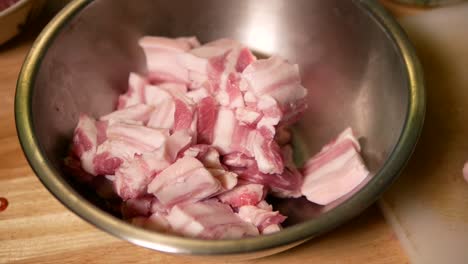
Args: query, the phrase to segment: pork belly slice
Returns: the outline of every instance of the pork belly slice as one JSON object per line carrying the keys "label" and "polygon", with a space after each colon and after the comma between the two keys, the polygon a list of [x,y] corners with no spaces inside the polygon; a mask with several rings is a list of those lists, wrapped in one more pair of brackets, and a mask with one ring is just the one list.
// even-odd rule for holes
{"label": "pork belly slice", "polygon": [[128,88],[127,92],[119,96],[118,100],[117,109],[118,110],[129,107],[134,105],[141,104],[145,102],[144,97],[145,88],[148,83],[146,79],[140,75],[133,72],[129,74]]}
{"label": "pork belly slice", "polygon": [[93,161],[96,155],[97,149],[100,144],[107,139],[106,133],[107,123],[98,121],[84,114],[81,114],[77,125],[74,131],[72,151],[80,160],[81,166],[84,171],[92,175],[97,175]]}
{"label": "pork belly slice", "polygon": [[166,83],[155,86],[150,86],[147,88],[153,92],[148,97],[151,102],[155,104],[155,108],[150,117],[148,124],[149,127],[160,128],[167,128],[176,131],[190,128],[192,132],[191,134],[194,138],[196,135],[196,123],[197,117],[194,103],[185,93],[185,86],[182,86],[175,84]]}
{"label": "pork belly slice", "polygon": [[190,237],[195,237],[205,239],[233,239],[258,235],[258,230],[253,224],[242,221],[241,218],[236,215],[228,205],[219,202],[213,199],[194,203],[190,203],[178,204],[172,208],[167,218],[174,232],[178,234]]}
{"label": "pork belly slice", "polygon": [[238,42],[228,39],[221,39],[216,41],[208,43],[198,48],[192,50],[189,52],[198,57],[207,59],[207,72],[206,76],[201,75],[197,75],[192,78],[196,83],[203,83],[216,98],[221,105],[228,106],[232,108],[244,106],[243,96],[240,89],[240,83],[242,78],[239,73],[243,71],[247,66],[256,59],[254,55],[248,49]]}
{"label": "pork belly slice", "polygon": [[152,195],[145,195],[143,196],[129,199],[123,202],[121,208],[121,212],[124,219],[130,219],[139,216],[148,217],[156,213],[163,216],[168,214],[169,210],[160,203],[157,198]]}
{"label": "pork belly slice", "polygon": [[271,174],[263,173],[259,171],[257,166],[252,166],[247,168],[235,168],[231,167],[235,173],[239,174],[239,179],[252,183],[257,183],[265,186],[269,189],[269,193],[274,196],[284,198],[296,198],[302,196],[301,192],[302,176],[297,170],[291,170],[286,167],[281,174]]}
{"label": "pork belly slice", "polygon": [[302,175],[296,167],[293,161],[292,147],[289,145],[285,145],[281,150],[281,155],[285,166],[281,174],[270,174],[261,172],[258,168],[256,164],[245,166],[244,168],[240,167],[230,167],[234,172],[238,173],[240,179],[247,182],[260,184],[265,186],[269,189],[269,193],[276,197],[287,198],[296,198],[302,196],[301,189],[303,179]]}
{"label": "pork belly slice", "polygon": [[304,104],[303,99],[307,96],[307,91],[301,84],[299,69],[297,64],[294,65],[289,63],[285,60],[277,56],[273,56],[267,59],[258,60],[251,63],[242,73],[242,77],[247,80],[250,89],[257,98],[267,95],[270,96],[276,100],[286,116],[292,117],[293,116],[290,112],[301,108],[300,104]]}
{"label": "pork belly slice", "polygon": [[255,136],[252,145],[253,152],[259,171],[263,173],[272,174],[280,174],[284,171],[284,166],[283,159],[281,155],[280,148],[274,139],[274,128],[270,128],[263,126],[255,131]]}
{"label": "pork belly slice", "polygon": [[221,165],[219,152],[213,147],[209,145],[203,144],[198,144],[192,146],[186,150],[184,151],[183,156],[187,156],[197,158],[206,168],[215,169],[225,169],[225,168],[222,164]]}
{"label": "pork belly slice", "polygon": [[148,71],[148,75],[151,82],[176,82],[188,84],[190,83],[189,74],[191,69],[195,70],[206,68],[206,61],[195,56],[187,52],[192,48],[198,46],[198,42],[193,38],[186,38],[172,39],[161,37],[144,37],[139,40],[139,44],[142,48],[145,54]]}
{"label": "pork belly slice", "polygon": [[211,96],[207,96],[201,100],[197,106],[198,117],[197,130],[198,135],[197,139],[199,144],[211,144],[213,141],[215,123],[216,123],[218,112],[219,107],[217,101]]}
{"label": "pork belly slice", "polygon": [[149,216],[151,213],[151,207],[153,198],[151,195],[148,195],[137,198],[132,198],[127,200],[122,203],[121,210],[122,215],[124,219],[128,219],[139,216]]}
{"label": "pork belly slice", "polygon": [[218,196],[218,199],[222,202],[228,204],[232,207],[237,208],[246,205],[256,205],[265,198],[266,194],[264,186],[260,184],[251,184],[247,184],[239,185],[234,188],[233,189]]}
{"label": "pork belly slice", "polygon": [[325,205],[330,203],[349,193],[362,182],[369,174],[369,173],[359,153],[360,146],[351,129],[348,128],[343,132],[333,141],[327,145],[317,154],[309,159],[304,166],[304,180],[301,191],[306,198],[310,201],[321,205]]}
{"label": "pork belly slice", "polygon": [[144,104],[136,104],[126,108],[120,109],[103,116],[99,119],[102,121],[119,122],[123,122],[139,124],[146,124],[149,120],[155,108],[152,106]]}
{"label": "pork belly slice", "polygon": [[158,213],[154,213],[148,217],[142,216],[138,216],[131,219],[130,223],[136,226],[138,226],[147,230],[150,230],[162,233],[166,233],[171,232],[170,224],[169,223],[165,215],[163,215]]}
{"label": "pork belly slice", "polygon": [[228,166],[232,167],[243,168],[256,165],[256,161],[251,157],[249,157],[243,153],[239,152],[233,152],[228,154],[227,154],[222,157],[222,163]]}
{"label": "pork belly slice", "polygon": [[214,178],[219,182],[221,187],[218,192],[213,195],[218,195],[230,190],[231,190],[236,186],[238,182],[237,177],[238,179],[238,175],[236,173],[222,169],[208,169]]}
{"label": "pork belly slice", "polygon": [[265,206],[269,204],[263,201],[264,204],[260,204],[260,206],[249,205],[245,205],[240,207],[237,213],[241,219],[256,226],[261,234],[267,234],[279,231],[281,228],[280,224],[286,219],[286,216],[281,215],[278,211],[272,211],[271,206]]}
{"label": "pork belly slice", "polygon": [[171,165],[171,161],[166,156],[164,150],[160,149],[161,150],[145,153],[141,155],[135,155],[135,158],[125,163],[117,169],[115,173],[114,188],[116,192],[124,201],[132,198],[136,198],[146,194],[148,185],[153,179],[155,175]]}
{"label": "pork belly slice", "polygon": [[134,124],[118,123],[109,124],[106,131],[107,139],[103,143],[98,146],[93,162],[94,170],[96,174],[107,175],[111,175],[126,161],[128,161],[134,158],[135,154],[142,154],[147,152],[151,152],[161,147],[165,142],[168,136],[168,130],[164,129],[154,129]]}
{"label": "pork belly slice", "polygon": [[118,195],[124,200],[139,197],[147,193],[147,186],[152,181],[156,174],[170,166],[176,159],[180,151],[188,147],[191,141],[191,137],[187,131],[177,131],[168,137],[164,145],[154,151],[141,154],[142,155],[136,154],[134,158],[123,163],[115,173],[114,187]]}
{"label": "pork belly slice", "polygon": [[221,188],[220,184],[204,166],[200,161],[195,158],[186,156],[181,158],[157,175],[148,186],[148,193],[154,194],[163,205],[170,207],[178,203],[187,202],[195,202],[209,197],[215,193]]}

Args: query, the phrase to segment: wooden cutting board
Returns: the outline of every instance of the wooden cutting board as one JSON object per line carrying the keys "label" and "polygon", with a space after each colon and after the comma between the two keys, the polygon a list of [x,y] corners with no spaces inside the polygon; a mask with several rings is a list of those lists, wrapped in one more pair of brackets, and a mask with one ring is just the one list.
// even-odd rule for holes
{"label": "wooden cutting board", "polygon": [[468,158],[468,3],[440,8],[400,18],[400,22],[407,31],[417,50],[425,71],[427,98],[427,111],[426,120],[421,139],[407,168],[397,182],[385,196],[381,204],[384,213],[395,229],[410,257],[412,263],[419,264],[443,263],[460,264],[468,263],[468,184],[463,180],[462,173],[463,164]]}
{"label": "wooden cutting board", "polygon": [[[37,33],[29,32],[0,49],[0,197],[8,198],[9,204],[7,209],[0,213],[0,263],[146,263],[150,262],[157,263],[185,264],[192,263],[232,263],[229,259],[217,258],[206,260],[184,258],[163,254],[136,246],[111,236],[85,222],[60,204],[45,188],[30,169],[23,155],[16,135],[13,112],[13,105],[16,80],[23,60]],[[376,263],[380,264],[391,263],[407,263],[407,259],[393,231],[386,223],[376,206],[369,209],[356,219],[327,235],[280,254],[258,260],[249,261],[244,263],[272,264],[279,263],[299,264],[308,263]]]}

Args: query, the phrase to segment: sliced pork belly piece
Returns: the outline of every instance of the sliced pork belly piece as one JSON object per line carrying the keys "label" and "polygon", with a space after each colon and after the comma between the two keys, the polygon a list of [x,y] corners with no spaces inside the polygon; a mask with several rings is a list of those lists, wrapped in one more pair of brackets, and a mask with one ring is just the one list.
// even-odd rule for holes
{"label": "sliced pork belly piece", "polygon": [[128,122],[133,122],[137,123],[146,124],[149,120],[151,116],[153,111],[155,108],[152,106],[144,104],[136,104],[110,113],[101,117],[100,120],[103,121],[109,121],[113,122],[117,121]]}
{"label": "sliced pork belly piece", "polygon": [[238,213],[239,217],[243,220],[256,226],[262,234],[272,233],[280,230],[280,224],[287,218],[282,215],[277,211],[272,211],[271,208],[265,208],[265,206],[260,207],[251,205],[240,206]]}
{"label": "sliced pork belly piece", "polygon": [[128,89],[126,93],[119,96],[118,101],[117,110],[129,107],[135,105],[144,103],[144,98],[145,88],[148,83],[146,79],[136,73],[130,73],[129,78],[129,82]]}
{"label": "sliced pork belly piece", "polygon": [[145,104],[157,106],[161,103],[171,99],[174,94],[180,95],[178,94],[183,94],[187,92],[187,86],[183,84],[178,83],[164,82],[166,83],[161,83],[157,85],[146,85],[144,91],[144,102]]}
{"label": "sliced pork belly piece", "polygon": [[158,214],[164,216],[168,214],[169,210],[160,203],[157,198],[152,195],[146,195],[136,198],[129,199],[123,202],[121,208],[121,212],[124,219],[130,219],[139,216],[149,217],[153,214]]}
{"label": "sliced pork belly piece", "polygon": [[256,161],[251,157],[249,157],[243,153],[239,152],[232,152],[222,157],[222,163],[228,166],[232,167],[243,168],[251,166],[256,165]]}
{"label": "sliced pork belly piece", "polygon": [[228,204],[233,207],[237,208],[246,205],[256,205],[265,198],[266,193],[263,185],[259,184],[246,184],[242,185],[239,185],[234,188],[233,189],[218,196],[218,199],[222,202]]}
{"label": "sliced pork belly piece", "polygon": [[170,225],[166,217],[166,216],[156,213],[154,213],[148,217],[140,216],[135,217],[131,219],[130,223],[136,226],[138,226],[148,230],[165,233],[171,231]]}
{"label": "sliced pork belly piece", "polygon": [[109,140],[119,140],[127,142],[133,145],[137,148],[142,150],[145,152],[150,152],[160,147],[164,144],[166,140],[169,135],[169,131],[166,129],[157,129],[133,124],[129,124],[118,122],[117,123],[109,124],[107,128],[106,135]]}
{"label": "sliced pork belly piece", "polygon": [[142,197],[130,199],[124,201],[121,207],[121,212],[124,219],[129,219],[138,216],[149,216],[151,213],[151,208],[153,197],[149,195],[147,195]]}
{"label": "sliced pork belly piece", "polygon": [[219,202],[212,199],[206,201],[198,202],[191,204],[187,203],[174,206],[167,217],[173,231],[181,235],[206,239],[233,239],[258,235],[258,229],[253,225],[243,221],[236,215],[228,205]]}
{"label": "sliced pork belly piece", "polygon": [[171,38],[152,36],[144,36],[139,41],[139,45],[145,48],[152,50],[158,50],[178,52],[184,52],[188,51],[193,48],[201,46],[196,37],[189,37]]}
{"label": "sliced pork belly piece", "polygon": [[152,181],[156,174],[170,166],[172,161],[167,158],[164,148],[160,148],[159,150],[152,152],[145,153],[141,155],[135,155],[135,158],[125,163],[117,169],[115,173],[114,188],[116,192],[124,201],[132,198],[136,198],[146,194],[148,184]]}
{"label": "sliced pork belly piece", "polygon": [[247,65],[256,59],[250,51],[238,42],[228,39],[222,39],[208,43],[200,47],[189,51],[197,57],[208,59],[208,66],[206,79],[204,80],[202,76],[198,75],[196,82],[199,83],[204,83],[208,81],[208,90],[212,92],[220,104],[224,106],[229,106],[232,108],[244,106],[243,97],[240,88],[241,77],[238,73],[243,71]]}
{"label": "sliced pork belly piece", "polygon": [[236,118],[240,123],[242,125],[250,126],[255,127],[262,117],[262,113],[259,111],[255,109],[248,107],[239,107],[241,108],[236,108],[235,113]]}
{"label": "sliced pork belly piece", "polygon": [[206,88],[202,87],[201,88],[187,92],[186,95],[188,98],[192,99],[194,103],[199,104],[202,100],[203,99],[209,96],[210,96],[210,94]]}
{"label": "sliced pork belly piece", "polygon": [[198,135],[197,139],[199,144],[211,144],[213,141],[214,127],[217,119],[218,111],[218,104],[216,100],[211,96],[207,96],[201,100],[197,106],[198,118],[197,131]]}
{"label": "sliced pork belly piece", "polygon": [[221,165],[219,152],[213,147],[209,145],[203,144],[200,144],[192,146],[191,147],[184,151],[183,156],[187,156],[196,158],[203,163],[203,164],[206,168],[213,169],[225,169],[225,168],[222,164]]}
{"label": "sliced pork belly piece", "polygon": [[282,120],[283,114],[276,100],[269,96],[264,95],[260,98],[257,103],[257,109],[263,114],[257,125],[257,128],[261,128],[264,127],[270,130],[270,131],[273,136],[276,132],[275,126]]}
{"label": "sliced pork belly piece", "polygon": [[227,171],[223,169],[208,169],[212,176],[216,178],[219,183],[220,183],[221,187],[217,194],[223,193],[232,189],[237,185],[238,181],[237,179],[238,175],[233,172]]}
{"label": "sliced pork belly piece", "polygon": [[98,145],[105,141],[107,137],[105,132],[108,123],[96,121],[92,118],[86,115],[81,114],[76,128],[74,132],[73,143],[72,151],[80,160],[81,165],[84,171],[92,175],[97,175],[93,161],[96,155]]}
{"label": "sliced pork belly piece", "polygon": [[164,144],[168,136],[168,131],[164,129],[154,129],[138,125],[122,123],[117,122],[109,125],[106,132],[107,138],[103,143],[98,146],[96,154],[93,160],[94,169],[96,174],[106,175],[110,175],[114,174],[116,169],[126,161],[133,159],[135,154],[141,154],[154,151]]}
{"label": "sliced pork belly piece", "polygon": [[179,159],[165,170],[158,174],[148,186],[148,193],[154,194],[163,205],[169,207],[181,202],[195,202],[211,196],[220,189],[220,184],[203,165],[200,161],[195,158],[187,156]]}
{"label": "sliced pork belly piece", "polygon": [[212,145],[216,147],[222,154],[226,154],[232,152],[232,147],[231,147],[235,129],[237,125],[237,121],[235,118],[234,112],[230,109],[223,107],[221,107],[218,112],[216,121],[214,125],[213,138]]}
{"label": "sliced pork belly piece", "polygon": [[304,181],[301,190],[304,195],[310,201],[322,205],[328,204],[347,194],[360,184],[367,177],[369,173],[358,151],[360,148],[357,140],[354,136],[351,129],[348,129],[343,132],[332,142],[324,147],[320,152],[308,160],[304,167]]}
{"label": "sliced pork belly piece", "polygon": [[256,129],[255,138],[252,144],[253,152],[254,156],[256,160],[259,171],[263,173],[274,174],[280,174],[283,172],[284,166],[279,146],[274,140],[274,135],[271,129],[264,126],[257,130]]}
{"label": "sliced pork belly piece", "polygon": [[245,181],[252,183],[256,183],[261,184],[269,188],[271,194],[277,197],[286,198],[296,198],[302,196],[301,192],[302,176],[298,171],[292,171],[286,167],[281,174],[269,174],[260,172],[256,166],[252,166],[245,169],[243,168],[235,168],[231,167],[232,170],[239,175],[239,178]]}
{"label": "sliced pork belly piece", "polygon": [[178,82],[187,84],[190,82],[189,77],[189,67],[196,69],[200,67],[199,65],[206,65],[206,62],[186,52],[196,45],[193,40],[187,40],[187,38],[173,39],[158,37],[144,37],[139,40],[139,45],[142,47],[146,57],[146,61],[149,73],[149,79],[153,82]]}
{"label": "sliced pork belly piece", "polygon": [[190,134],[189,130],[180,130],[175,132],[167,139],[165,148],[167,157],[168,157],[171,162],[174,162],[177,158],[181,152],[183,152],[189,147],[192,142],[192,137]]}
{"label": "sliced pork belly piece", "polygon": [[195,137],[195,128],[192,127],[196,121],[196,115],[193,101],[185,95],[186,86],[182,85],[165,83],[155,86],[149,86],[147,90],[151,90],[152,95],[147,97],[155,104],[155,110],[153,111],[148,123],[148,127],[167,128],[176,131],[190,128],[194,132],[190,133]]}
{"label": "sliced pork belly piece", "polygon": [[304,103],[302,99],[307,95],[307,91],[301,84],[298,65],[294,65],[290,64],[285,60],[277,56],[273,56],[268,59],[258,60],[253,62],[243,71],[242,75],[248,82],[251,90],[255,96],[259,98],[265,95],[268,95],[275,99],[279,104],[284,113],[287,115],[292,111],[299,108],[298,103]]}

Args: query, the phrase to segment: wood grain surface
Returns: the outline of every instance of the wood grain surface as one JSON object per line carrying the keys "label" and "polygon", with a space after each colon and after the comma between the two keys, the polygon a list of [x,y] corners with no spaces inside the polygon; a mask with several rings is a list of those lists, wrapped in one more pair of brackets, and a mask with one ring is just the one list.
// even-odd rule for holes
{"label": "wood grain surface", "polygon": [[[0,49],[0,197],[8,198],[9,204],[7,209],[0,213],[0,263],[170,263],[174,264],[191,263],[231,263],[228,259],[218,258],[204,259],[173,256],[145,249],[116,238],[98,229],[84,221],[67,209],[54,198],[39,181],[28,165],[23,154],[16,135],[13,110],[16,79],[25,56],[36,34],[27,32]],[[379,210],[374,205],[353,221],[326,235],[283,253],[261,259],[248,261],[244,263],[286,263],[290,264],[311,263],[409,263],[392,230],[386,223]]]}

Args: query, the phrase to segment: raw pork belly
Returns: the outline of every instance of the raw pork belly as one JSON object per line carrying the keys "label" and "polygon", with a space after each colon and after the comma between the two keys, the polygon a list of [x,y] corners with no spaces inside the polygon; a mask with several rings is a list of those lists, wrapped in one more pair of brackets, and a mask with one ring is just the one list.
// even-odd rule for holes
{"label": "raw pork belly", "polygon": [[348,193],[365,179],[368,173],[360,156],[360,145],[350,129],[345,130],[337,139],[324,147],[320,153],[310,159],[301,171],[293,162],[292,136],[289,128],[306,108],[305,99],[308,91],[302,86],[298,67],[277,56],[258,60],[249,49],[234,40],[222,39],[201,45],[195,37],[173,39],[147,36],[140,39],[139,43],[146,57],[147,74],[130,73],[127,92],[119,96],[116,110],[96,119],[82,113],[74,133],[72,155],[66,159],[70,169],[87,181],[102,179],[113,184],[114,195],[120,196],[122,217],[135,225],[151,230],[207,239],[231,239],[272,233],[281,230],[281,223],[287,218],[265,201],[268,195],[286,198],[296,198],[304,195],[312,202],[325,205]]}

